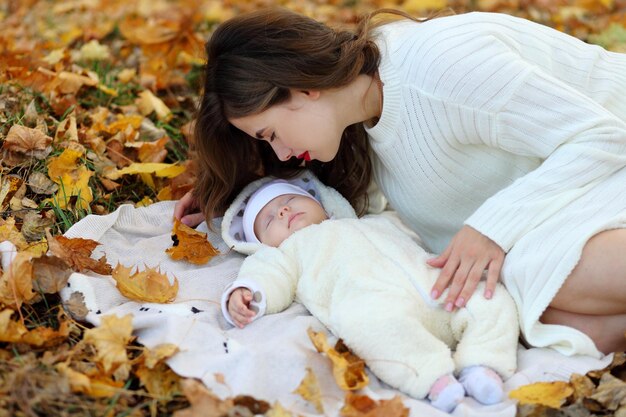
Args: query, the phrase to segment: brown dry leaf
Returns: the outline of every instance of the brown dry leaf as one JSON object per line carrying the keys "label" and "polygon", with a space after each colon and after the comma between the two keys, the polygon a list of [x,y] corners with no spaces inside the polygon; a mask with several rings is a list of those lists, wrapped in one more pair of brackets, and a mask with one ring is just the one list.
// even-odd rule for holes
{"label": "brown dry leaf", "polygon": [[18,252],[7,270],[3,271],[2,277],[0,279],[0,303],[6,306],[19,308],[24,302],[29,303],[37,301],[38,294],[33,291],[33,268],[32,261],[33,255],[27,252]]}
{"label": "brown dry leaf", "polygon": [[559,408],[571,394],[575,391],[569,383],[561,381],[554,382],[539,382],[523,386],[514,390],[509,393],[509,398],[516,399],[522,404],[539,404],[554,408]]}
{"label": "brown dry leaf", "polygon": [[97,362],[102,365],[105,372],[109,375],[115,371],[118,377],[117,380],[126,380],[129,372],[131,368],[131,364],[127,356],[126,348],[128,344],[133,339],[132,332],[132,315],[129,314],[121,318],[111,315],[103,317],[100,326],[92,329],[85,330],[83,340],[87,343],[91,344],[95,347],[97,352],[96,357]]}
{"label": "brown dry leaf", "polygon": [[574,401],[588,397],[592,394],[595,388],[595,384],[591,380],[589,377],[575,373],[570,376],[570,383],[574,390]]}
{"label": "brown dry leaf", "polygon": [[246,409],[253,415],[265,415],[270,408],[270,404],[266,401],[260,400],[248,395],[237,395],[233,400],[235,405],[235,409]]}
{"label": "brown dry leaf", "polygon": [[199,265],[205,264],[213,257],[221,253],[208,242],[206,233],[199,232],[192,228],[183,224],[177,219],[175,219],[172,235],[172,239],[175,243],[165,251],[175,260],[185,259],[192,263]]}
{"label": "brown dry leaf", "polygon": [[403,405],[401,397],[395,396],[389,400],[381,400],[377,401],[372,399],[365,395],[358,395],[347,391],[344,405],[340,411],[342,417],[408,417],[410,410]]}
{"label": "brown dry leaf", "polygon": [[63,94],[76,94],[82,86],[94,86],[98,85],[98,80],[87,76],[66,71],[62,71],[54,76],[56,77],[51,84],[51,88],[56,89]]}
{"label": "brown dry leaf", "polygon": [[45,230],[48,228],[53,226],[54,220],[51,218],[44,217],[40,214],[36,212],[32,211],[28,211],[24,216],[21,231],[24,236],[29,242],[40,241],[45,235]]}
{"label": "brown dry leaf", "polygon": [[307,401],[313,404],[318,413],[323,414],[324,412],[323,406],[321,398],[321,392],[319,384],[316,376],[311,368],[307,367],[305,376],[298,387],[294,392],[298,394]]}
{"label": "brown dry leaf", "polygon": [[173,417],[221,417],[227,413],[234,405],[234,401],[230,398],[222,400],[209,391],[201,382],[193,379],[183,379],[180,383],[183,392],[191,404],[190,408],[174,412]]}
{"label": "brown dry leaf", "polygon": [[69,312],[71,316],[77,320],[84,320],[87,315],[89,311],[85,304],[84,297],[82,293],[78,291],[74,291],[68,300],[64,302],[64,308]]}
{"label": "brown dry leaf", "polygon": [[50,251],[55,255],[67,262],[72,269],[77,272],[82,272],[88,270],[95,272],[102,275],[107,275],[111,273],[111,266],[107,264],[105,255],[98,260],[90,258],[93,249],[100,244],[90,239],[74,238],[69,238],[62,236],[53,236],[46,230],[47,239]]}
{"label": "brown dry leaf", "polygon": [[139,365],[134,372],[138,376],[141,383],[151,395],[160,400],[166,400],[170,399],[181,390],[180,385],[180,376],[175,373],[164,363],[160,362],[157,366],[150,368],[143,365]]}
{"label": "brown dry leaf", "polygon": [[601,376],[600,382],[596,390],[590,398],[599,402],[607,409],[613,411],[617,410],[621,406],[626,406],[626,383],[608,372]]}
{"label": "brown dry leaf", "polygon": [[2,148],[12,152],[16,152],[26,154],[37,159],[43,159],[47,157],[51,150],[50,144],[52,143],[52,138],[46,135],[39,130],[19,125],[13,125],[4,140]]}
{"label": "brown dry leaf", "polygon": [[145,90],[138,95],[140,96],[136,100],[137,109],[138,108],[142,115],[146,116],[153,112],[155,112],[159,120],[167,122],[174,116],[171,111],[160,98],[156,97],[150,90]]}
{"label": "brown dry leaf", "polygon": [[43,256],[33,260],[33,265],[34,287],[40,292],[52,294],[58,292],[67,285],[67,282],[72,272],[68,264],[61,258],[54,256]]}
{"label": "brown dry leaf", "polygon": [[132,267],[127,268],[119,263],[112,272],[112,276],[116,283],[118,290],[126,297],[132,300],[159,303],[166,303],[174,300],[178,292],[178,280],[174,276],[174,283],[170,285],[170,281],[167,275],[162,273],[156,268],[147,268],[142,271],[137,271],[131,275]]}
{"label": "brown dry leaf", "polygon": [[338,386],[344,390],[355,390],[363,388],[368,385],[369,381],[368,375],[365,371],[365,364],[363,360],[349,351],[340,339],[334,349],[329,346],[325,334],[321,332],[315,332],[310,328],[306,331],[318,352],[325,353],[331,361],[333,365],[333,375]]}
{"label": "brown dry leaf", "polygon": [[33,172],[28,178],[27,184],[33,192],[37,194],[48,195],[54,194],[58,189],[58,185],[52,181],[44,174],[40,172]]}

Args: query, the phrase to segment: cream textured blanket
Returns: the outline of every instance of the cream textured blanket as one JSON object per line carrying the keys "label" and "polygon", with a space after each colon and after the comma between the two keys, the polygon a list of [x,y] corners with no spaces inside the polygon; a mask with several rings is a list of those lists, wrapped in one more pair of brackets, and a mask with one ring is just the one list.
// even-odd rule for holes
{"label": "cream textured blanket", "polygon": [[[243,256],[229,250],[218,233],[210,232],[204,222],[198,229],[207,232],[211,243],[223,253],[204,266],[171,260],[164,250],[171,246],[172,217],[174,202],[162,202],[140,209],[126,204],[107,216],[89,216],[74,225],[64,236],[93,239],[101,243],[92,256],[98,258],[105,253],[109,263],[114,266],[119,262],[126,266],[159,266],[162,271],[178,278],[180,287],[177,299],[171,304],[136,303],[119,294],[111,277],[74,273],[61,295],[67,300],[74,291],[81,292],[90,311],[86,320],[97,326],[103,316],[132,314],[134,330],[139,342],[150,348],[163,343],[175,343],[181,350],[168,361],[172,369],[181,376],[201,379],[207,387],[221,397],[247,394],[272,403],[276,401],[296,414],[307,416],[316,415],[314,407],[293,393],[303,379],[307,366],[313,369],[320,383],[326,416],[338,415],[345,396],[333,381],[329,360],[315,351],[307,335],[307,328],[329,332],[299,304],[294,304],[282,313],[265,316],[243,329],[232,328],[222,317],[219,301],[223,288],[235,278]],[[573,371],[580,373],[603,367],[609,362],[609,357],[599,360],[588,357],[567,357],[546,349],[525,349],[520,346],[518,358],[519,371],[505,383],[508,390],[535,381],[566,380]],[[411,409],[411,416],[441,416],[446,415],[422,401],[412,399],[386,386],[371,375],[370,385],[362,392],[375,399],[403,396],[405,405]],[[482,406],[467,397],[452,415],[461,416],[515,416],[515,402],[509,401],[491,406]],[[223,374],[226,385],[217,382],[214,374]],[[217,218],[214,223],[217,232],[220,222]]]}

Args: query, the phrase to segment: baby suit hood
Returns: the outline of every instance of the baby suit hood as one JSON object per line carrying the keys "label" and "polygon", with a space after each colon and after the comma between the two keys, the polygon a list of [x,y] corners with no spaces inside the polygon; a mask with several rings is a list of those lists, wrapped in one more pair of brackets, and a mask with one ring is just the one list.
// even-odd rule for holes
{"label": "baby suit hood", "polygon": [[[248,184],[235,199],[225,213],[222,222],[222,237],[226,244],[237,252],[248,255],[256,252],[264,244],[253,242],[246,242],[244,237],[243,218],[245,207],[251,195],[264,184],[278,178],[272,177],[265,177]],[[315,175],[308,170],[304,170],[295,177],[286,181],[305,190],[319,202],[325,210],[329,218],[333,219],[350,218],[357,218],[355,211],[348,201],[336,190],[323,184]]]}

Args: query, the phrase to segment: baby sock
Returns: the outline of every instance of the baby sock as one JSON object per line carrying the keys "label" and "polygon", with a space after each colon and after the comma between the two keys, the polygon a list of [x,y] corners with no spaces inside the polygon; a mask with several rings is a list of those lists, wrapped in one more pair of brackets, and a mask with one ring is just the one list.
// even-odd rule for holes
{"label": "baby sock", "polygon": [[483,404],[494,404],[502,401],[504,393],[503,388],[503,382],[500,376],[490,368],[482,366],[472,366],[463,369],[459,375],[459,379],[467,394]]}
{"label": "baby sock", "polygon": [[456,379],[453,375],[449,374],[450,375],[445,375],[436,380],[429,392],[428,398],[434,407],[449,413],[461,402],[465,395],[465,391],[462,385]]}

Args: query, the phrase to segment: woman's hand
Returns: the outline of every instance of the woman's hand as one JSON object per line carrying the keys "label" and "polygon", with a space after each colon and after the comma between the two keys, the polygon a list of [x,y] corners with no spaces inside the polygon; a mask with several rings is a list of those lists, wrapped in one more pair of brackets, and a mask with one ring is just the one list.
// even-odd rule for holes
{"label": "woman's hand", "polygon": [[228,300],[228,311],[232,319],[239,328],[242,328],[251,322],[256,314],[249,306],[253,298],[252,293],[248,288],[238,288],[232,292]]}
{"label": "woman's hand", "polygon": [[192,191],[188,191],[175,205],[174,214],[174,218],[179,220],[187,226],[194,227],[205,220],[204,215],[199,210],[198,204],[196,200],[192,195]]}
{"label": "woman's hand", "polygon": [[481,279],[483,271],[488,268],[486,288],[484,295],[488,300],[492,297],[504,261],[505,253],[496,243],[476,230],[466,225],[456,234],[444,252],[438,257],[428,260],[428,264],[434,267],[443,268],[431,292],[433,299],[437,299],[449,285],[450,288],[445,303],[445,309],[450,312],[456,307],[463,307],[472,295]]}

